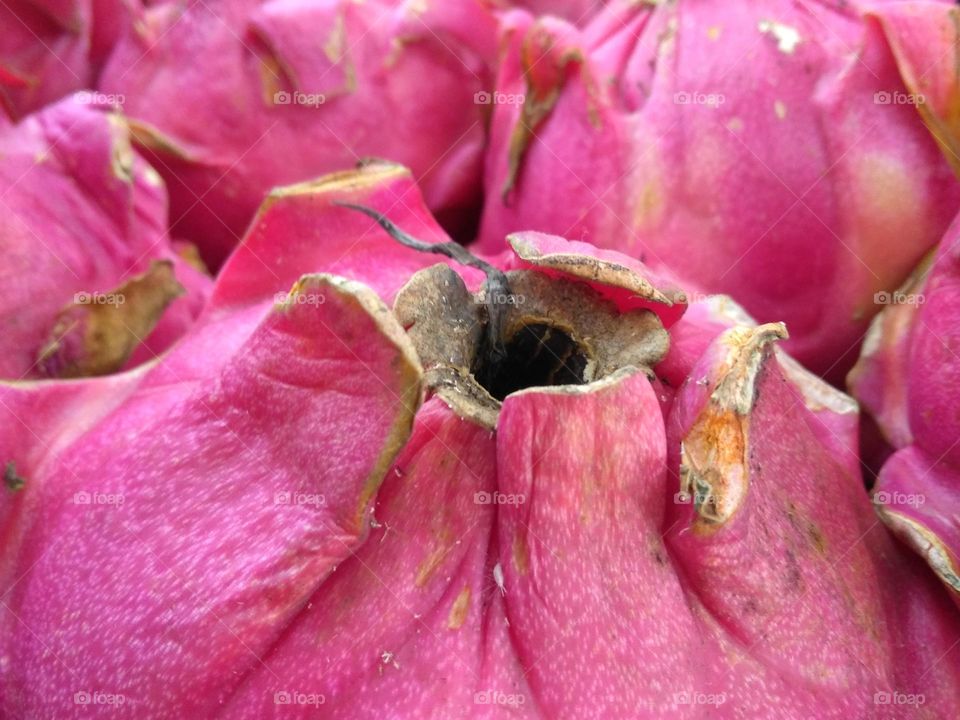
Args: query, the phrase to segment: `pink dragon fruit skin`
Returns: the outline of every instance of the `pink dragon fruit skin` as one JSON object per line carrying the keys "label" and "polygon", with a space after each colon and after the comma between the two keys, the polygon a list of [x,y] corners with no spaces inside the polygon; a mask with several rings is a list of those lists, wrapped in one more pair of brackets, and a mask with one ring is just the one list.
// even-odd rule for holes
{"label": "pink dragon fruit skin", "polygon": [[579,25],[586,23],[602,9],[606,3],[605,0],[514,0],[509,3],[512,7],[523,8],[535,15],[548,15],[562,18],[574,24]]}
{"label": "pink dragon fruit skin", "polygon": [[[526,96],[526,104],[504,102],[495,107],[487,160],[486,199],[479,246],[489,251],[501,246],[505,233],[532,228],[582,240],[638,257],[651,266],[667,266],[707,291],[729,293],[760,321],[785,320],[791,332],[785,347],[804,364],[837,380],[856,359],[856,346],[876,308],[874,293],[895,288],[940,236],[960,203],[960,187],[913,104],[896,55],[880,21],[860,15],[853,5],[779,2],[769,3],[613,3],[580,31],[559,20],[513,13],[504,21],[507,50],[496,85],[505,97]],[[877,4],[876,12],[897,5]]]}
{"label": "pink dragon fruit skin", "polygon": [[924,98],[917,108],[931,132],[943,149],[946,157],[956,171],[960,173],[960,114],[956,111],[960,100],[960,89],[956,81],[955,50],[960,32],[958,22],[958,11],[955,4],[921,0],[917,1],[881,3],[871,7],[870,15],[877,20],[889,42],[907,87],[915,96]]}
{"label": "pink dragon fruit skin", "polygon": [[[218,279],[207,309],[184,340],[158,362],[117,376],[50,384],[0,384],[1,458],[18,487],[0,495],[0,702],[13,717],[170,717],[679,718],[891,718],[955,716],[960,705],[960,620],[937,580],[874,521],[855,466],[822,440],[823,428],[855,433],[855,405],[806,372],[788,367],[770,350],[783,325],[736,326],[694,303],[684,351],[672,356],[671,374],[687,373],[666,419],[646,373],[627,366],[587,385],[534,387],[506,396],[493,429],[457,413],[440,390],[423,392],[432,372],[413,343],[418,335],[383,304],[412,291],[416,278],[440,277],[432,256],[401,248],[366,217],[336,203],[358,203],[377,209],[426,242],[446,241],[407,172],[394,166],[374,165],[273,192]],[[667,291],[638,274],[642,265],[610,252],[594,259],[579,245],[535,233],[512,237],[516,261],[549,287],[582,294],[650,285],[639,312],[655,307],[679,328]],[[709,334],[694,359],[696,325]],[[467,289],[479,287],[481,275],[464,271]],[[336,276],[297,273],[336,268]],[[677,494],[679,476],[693,497]]]}
{"label": "pink dragon fruit skin", "polygon": [[[38,358],[49,341],[81,342],[76,328],[57,323],[69,312],[87,312],[94,297],[107,297],[125,283],[147,272],[158,262],[167,263],[182,289],[159,317],[149,335],[135,343],[127,366],[154,359],[184,333],[200,310],[210,286],[209,277],[190,266],[171,246],[166,230],[166,196],[161,178],[131,148],[126,128],[115,115],[95,110],[69,98],[0,131],[0,267],[3,304],[0,321],[6,348],[0,360],[0,377],[17,379],[42,377],[48,374]],[[64,350],[67,355],[83,354],[82,346],[75,352]]]}
{"label": "pink dragon fruit skin", "polygon": [[123,96],[135,133],[170,188],[173,232],[197,244],[209,265],[218,266],[243,235],[255,211],[271,188],[351,167],[372,156],[408,163],[422,183],[432,210],[452,222],[476,212],[480,202],[482,160],[488,104],[481,93],[491,81],[489,67],[496,53],[494,16],[479,0],[421,3],[377,0],[360,4],[346,0],[320,3],[289,0],[228,0],[209,7],[201,3],[184,9],[179,3],[161,3],[146,9],[116,50],[102,76],[102,91]]}
{"label": "pink dragon fruit skin", "polygon": [[13,117],[20,118],[77,90],[92,87],[100,70],[122,29],[131,19],[131,5],[123,0],[11,0],[0,5],[0,79],[0,107]]}
{"label": "pink dragon fruit skin", "polygon": [[960,428],[955,399],[960,389],[960,317],[960,218],[948,230],[932,260],[920,268],[912,282],[890,297],[891,304],[874,320],[862,356],[848,378],[852,390],[867,411],[871,413],[896,452],[884,463],[873,491],[879,515],[923,556],[960,600]]}

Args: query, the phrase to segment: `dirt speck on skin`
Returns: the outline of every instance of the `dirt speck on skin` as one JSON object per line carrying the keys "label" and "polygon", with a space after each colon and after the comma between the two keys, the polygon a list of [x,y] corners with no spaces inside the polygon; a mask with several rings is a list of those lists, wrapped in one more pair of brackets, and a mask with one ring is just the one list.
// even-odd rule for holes
{"label": "dirt speck on skin", "polygon": [[797,508],[793,502],[788,502],[785,510],[785,514],[788,520],[795,531],[809,543],[810,547],[814,549],[816,553],[822,556],[826,555],[826,539],[822,531],[818,525],[807,517]]}
{"label": "dirt speck on skin", "polygon": [[788,592],[802,595],[805,591],[805,585],[799,563],[793,549],[787,548],[785,552],[786,561],[785,578],[785,586]]}
{"label": "dirt speck on skin", "polygon": [[20,490],[25,486],[26,479],[17,473],[14,461],[8,461],[5,467],[4,474],[4,483],[8,490],[15,492]]}
{"label": "dirt speck on skin", "polygon": [[463,626],[469,612],[471,594],[471,590],[469,586],[465,586],[458,595],[454,601],[449,614],[448,621],[448,628],[453,630],[458,629]]}

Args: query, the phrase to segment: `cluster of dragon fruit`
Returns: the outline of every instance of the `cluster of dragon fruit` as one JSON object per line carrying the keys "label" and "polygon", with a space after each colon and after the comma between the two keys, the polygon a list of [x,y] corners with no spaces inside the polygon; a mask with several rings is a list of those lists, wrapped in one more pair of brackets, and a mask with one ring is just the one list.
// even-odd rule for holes
{"label": "cluster of dragon fruit", "polygon": [[950,720],[960,717],[960,6],[934,0],[3,0],[0,12],[0,719],[333,718],[347,720],[547,719]]}

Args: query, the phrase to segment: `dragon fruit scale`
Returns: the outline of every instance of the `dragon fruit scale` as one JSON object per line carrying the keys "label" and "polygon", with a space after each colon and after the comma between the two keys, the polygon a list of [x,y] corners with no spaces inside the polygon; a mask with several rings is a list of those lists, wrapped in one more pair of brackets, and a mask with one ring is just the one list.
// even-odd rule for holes
{"label": "dragon fruit scale", "polygon": [[[895,289],[942,234],[960,204],[960,186],[949,165],[956,150],[954,50],[956,27],[947,21],[950,4],[928,3],[764,2],[612,2],[583,28],[516,10],[503,21],[505,51],[496,85],[501,92],[524,101],[496,105],[487,155],[486,197],[479,247],[494,252],[510,232],[533,229],[582,240],[638,257],[652,267],[667,267],[707,292],[728,293],[761,321],[786,321],[791,335],[785,347],[808,367],[838,383],[856,359],[856,349],[877,307],[874,294]],[[932,31],[922,19],[934,13],[940,20]]]}
{"label": "dragon fruit scale", "polygon": [[859,362],[850,373],[849,385],[865,410],[871,414],[895,452],[884,462],[875,486],[873,498],[881,518],[923,556],[960,601],[960,434],[956,398],[960,388],[960,319],[960,219],[954,222],[935,253],[925,260],[905,286],[886,297],[887,307],[874,319]]}
{"label": "dragon fruit scale", "polygon": [[5,344],[0,359],[0,377],[16,379],[101,375],[153,359],[182,336],[202,308],[211,283],[209,277],[192,263],[188,246],[172,243],[167,232],[167,197],[161,177],[132,149],[126,126],[116,114],[94,109],[75,95],[0,130],[0,328]]}
{"label": "dragon fruit scale", "polygon": [[752,324],[727,300],[696,301],[685,314],[682,294],[634,258],[537,232],[515,233],[497,256],[469,255],[442,232],[407,170],[376,163],[272,192],[219,276],[205,311],[180,342],[156,362],[118,375],[60,382],[0,384],[0,452],[8,485],[0,499],[0,703],[9,717],[640,718],[942,718],[960,712],[960,618],[938,580],[877,521],[861,482],[855,453],[857,405],[774,348],[787,335],[782,323]]}
{"label": "dragon fruit scale", "polygon": [[469,225],[481,202],[481,175],[496,44],[495,17],[481,0],[447,0],[440,2],[269,0],[222,0],[212,3],[161,2],[145,7],[130,31],[121,38],[102,75],[99,89],[107,95],[122,95],[135,137],[170,189],[173,232],[197,244],[208,264],[218,267],[240,239],[264,197],[274,186],[303,181],[378,157],[410,165],[423,186],[431,208],[450,225]]}
{"label": "dragon fruit scale", "polygon": [[[0,7],[0,113],[18,119],[78,90],[91,88],[122,30],[132,20],[131,4],[124,0],[67,0],[63,2],[52,2],[48,0],[6,0]],[[105,100],[117,104],[123,99],[115,97]],[[89,92],[86,97],[91,103],[97,99]]]}

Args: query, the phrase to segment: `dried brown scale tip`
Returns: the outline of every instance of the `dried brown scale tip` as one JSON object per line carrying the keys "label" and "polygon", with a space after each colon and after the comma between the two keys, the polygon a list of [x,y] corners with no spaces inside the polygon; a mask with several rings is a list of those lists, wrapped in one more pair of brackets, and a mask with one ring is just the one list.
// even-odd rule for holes
{"label": "dried brown scale tip", "polygon": [[22,489],[25,484],[26,479],[18,474],[16,471],[15,463],[12,461],[7,461],[4,472],[4,483],[10,491],[17,491]]}
{"label": "dried brown scale tip", "polygon": [[[549,276],[537,270],[505,272],[475,256],[457,242],[425,243],[404,232],[379,212],[363,205],[335,202],[369,216],[400,244],[418,251],[439,254],[486,273],[487,280],[476,294],[469,293],[460,275],[443,263],[417,272],[397,296],[393,310],[413,342],[426,372],[427,384],[459,414],[490,429],[494,428],[503,398],[530,387],[581,385],[601,379],[625,367],[639,368],[652,377],[652,366],[666,354],[670,340],[658,316],[645,308],[622,312],[586,282]],[[564,261],[576,263],[578,256],[567,256]]]}
{"label": "dried brown scale tip", "polygon": [[[652,376],[651,367],[667,353],[669,338],[657,315],[645,309],[623,313],[586,284],[553,278],[532,270],[511,271],[505,277],[514,291],[509,302],[493,297],[486,286],[471,295],[459,275],[446,265],[437,265],[417,272],[397,296],[394,310],[402,326],[406,328],[425,369],[427,384],[461,416],[493,429],[504,397],[529,387],[581,385],[603,379],[626,367],[637,368]],[[491,368],[483,346],[486,309],[491,303],[502,305],[504,360]]]}
{"label": "dried brown scale tip", "polygon": [[39,352],[37,361],[46,376],[66,378],[99,376],[116,372],[124,366],[136,346],[148,336],[172,301],[184,294],[185,288],[175,279],[173,263],[168,260],[152,261],[148,270],[108,292],[78,293],[74,301],[61,311],[45,345]]}

